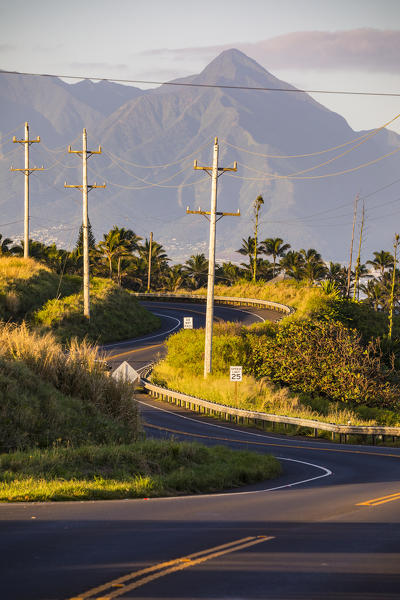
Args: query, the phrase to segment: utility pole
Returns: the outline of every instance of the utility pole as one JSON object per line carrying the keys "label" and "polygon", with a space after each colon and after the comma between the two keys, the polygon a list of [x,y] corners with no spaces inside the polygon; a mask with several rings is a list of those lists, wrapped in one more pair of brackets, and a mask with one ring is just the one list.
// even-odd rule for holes
{"label": "utility pole", "polygon": [[353,296],[353,300],[355,300],[357,291],[359,275],[361,252],[362,238],[364,225],[365,207],[363,202],[362,217],[360,233],[359,246],[356,267],[355,278]]}
{"label": "utility pole", "polygon": [[353,220],[352,235],[350,253],[350,257],[348,270],[347,289],[347,297],[351,296],[350,295],[351,272],[352,262],[353,245],[354,241],[354,236],[356,219],[357,211],[357,206],[359,198],[358,194],[355,196]]}
{"label": "utility pole", "polygon": [[255,228],[254,232],[255,234],[254,238],[255,242],[254,247],[254,261],[253,278],[253,282],[256,283],[257,260],[257,248],[258,226],[258,219],[259,211],[261,206],[264,202],[263,198],[260,194],[256,199],[254,203],[255,223]]}
{"label": "utility pole", "polygon": [[147,289],[147,293],[151,292],[150,291],[151,272],[152,252],[153,232],[150,232],[149,248],[148,265],[148,276]]}
{"label": "utility pole", "polygon": [[87,134],[86,129],[83,129],[82,142],[82,150],[72,150],[70,145],[67,152],[82,155],[82,184],[78,185],[72,185],[64,184],[64,188],[78,188],[82,190],[83,206],[83,219],[82,223],[83,235],[83,285],[84,307],[84,316],[88,319],[90,319],[89,281],[89,259],[88,236],[88,191],[95,188],[105,188],[107,184],[99,185],[95,183],[92,185],[88,185],[87,180],[87,159],[94,154],[101,154],[101,149],[100,145],[98,151],[91,151],[87,150]]}
{"label": "utility pole", "polygon": [[392,279],[390,299],[389,310],[389,324],[388,339],[391,340],[392,336],[393,318],[394,296],[395,284],[396,278],[396,274],[397,254],[400,237],[399,234],[395,234],[394,247],[394,259]]}
{"label": "utility pole", "polygon": [[205,379],[212,370],[212,337],[214,305],[215,256],[216,224],[223,216],[240,216],[239,208],[236,213],[229,213],[217,212],[217,184],[219,176],[228,171],[237,171],[237,164],[235,160],[233,168],[223,168],[218,166],[218,156],[219,152],[218,139],[217,136],[214,141],[213,158],[213,163],[212,167],[199,167],[196,159],[194,162],[194,169],[206,171],[211,178],[211,211],[191,211],[187,207],[186,214],[200,214],[206,216],[210,223],[209,254],[209,261],[207,291],[206,319],[205,338],[204,373]]}
{"label": "utility pole", "polygon": [[25,139],[21,140],[17,140],[15,136],[13,138],[13,143],[18,143],[25,144],[25,164],[24,168],[15,168],[11,167],[11,171],[20,171],[24,172],[25,177],[24,200],[24,258],[29,258],[29,176],[33,171],[44,170],[43,166],[39,168],[29,166],[29,148],[32,143],[40,143],[40,137],[37,136],[36,140],[29,140],[29,126],[27,121],[25,124]]}

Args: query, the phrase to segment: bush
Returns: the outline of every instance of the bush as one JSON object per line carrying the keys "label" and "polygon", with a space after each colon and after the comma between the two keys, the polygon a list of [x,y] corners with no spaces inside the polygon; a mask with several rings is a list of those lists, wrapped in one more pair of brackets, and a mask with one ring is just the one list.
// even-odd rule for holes
{"label": "bush", "polygon": [[250,369],[256,377],[266,377],[283,384],[289,385],[293,390],[325,395],[334,400],[389,408],[399,406],[399,393],[398,378],[383,365],[379,342],[370,342],[367,347],[362,345],[360,335],[354,330],[350,330],[340,323],[328,321],[323,322],[307,319],[302,321],[293,321],[269,328],[267,335],[248,334],[248,342],[251,348],[248,364]]}
{"label": "bush", "polygon": [[[205,333],[204,329],[183,330],[169,337],[166,344],[167,348],[168,363],[171,367],[178,368],[184,368],[185,372],[197,375],[203,372],[204,360],[204,351]],[[247,351],[246,341],[242,333],[242,329],[240,325],[233,323],[217,324],[214,328],[212,362],[212,367],[215,374],[222,373],[226,373],[227,365],[241,365],[245,363]]]}

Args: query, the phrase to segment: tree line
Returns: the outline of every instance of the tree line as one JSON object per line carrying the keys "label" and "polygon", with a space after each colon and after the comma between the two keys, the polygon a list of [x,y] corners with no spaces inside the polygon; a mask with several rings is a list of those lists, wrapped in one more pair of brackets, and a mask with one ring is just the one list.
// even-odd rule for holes
{"label": "tree line", "polygon": [[[361,298],[375,310],[389,311],[391,306],[400,304],[399,270],[395,267],[398,235],[394,253],[384,250],[374,252],[371,259],[351,270],[339,263],[324,261],[320,253],[314,248],[295,250],[281,238],[269,238],[256,242],[256,237],[248,236],[237,251],[248,260],[239,264],[231,262],[218,263],[215,270],[216,282],[230,286],[241,280],[267,282],[275,279],[288,278],[307,282],[311,285],[319,283],[329,292],[334,292],[343,297]],[[151,248],[151,290],[175,292],[181,288],[195,290],[207,285],[208,261],[204,254],[193,254],[182,264],[170,265],[171,261],[161,243],[141,238],[132,230],[114,226],[97,244],[89,222],[88,232],[91,275],[114,279],[118,285],[137,291],[145,291],[147,287],[150,252]],[[83,274],[83,231],[81,226],[74,249],[70,251],[58,248],[55,243],[49,245],[33,240],[29,240],[29,255],[45,264],[60,274]],[[0,255],[24,255],[23,241],[16,244],[9,238],[4,238],[0,233]]]}

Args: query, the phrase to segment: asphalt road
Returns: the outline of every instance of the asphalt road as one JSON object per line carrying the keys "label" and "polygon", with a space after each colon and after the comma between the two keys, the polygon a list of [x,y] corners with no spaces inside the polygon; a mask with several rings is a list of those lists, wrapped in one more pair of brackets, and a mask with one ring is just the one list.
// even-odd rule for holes
{"label": "asphalt road", "polygon": [[[392,600],[400,598],[400,449],[350,446],[276,436],[224,425],[144,397],[138,397],[149,435],[163,436],[172,430],[177,439],[193,439],[208,444],[227,444],[234,448],[250,448],[257,452],[270,452],[282,460],[284,471],[279,479],[243,489],[228,491],[222,494],[162,499],[5,505],[0,506],[0,540],[2,572],[0,587],[1,600],[124,599],[171,599]],[[149,337],[138,342],[142,349],[118,345],[110,349],[115,361],[128,359],[138,368],[151,360],[158,338]],[[163,323],[166,329],[173,327],[173,317],[181,321],[182,307],[170,309]],[[116,356],[132,351],[130,355]]]}

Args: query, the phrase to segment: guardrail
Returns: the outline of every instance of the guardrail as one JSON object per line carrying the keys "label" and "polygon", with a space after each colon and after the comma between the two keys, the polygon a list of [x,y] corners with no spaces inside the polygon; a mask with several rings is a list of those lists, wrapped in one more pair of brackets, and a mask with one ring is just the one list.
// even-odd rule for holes
{"label": "guardrail", "polygon": [[[288,314],[289,315],[296,311],[295,309],[286,305],[270,301],[258,299],[230,297],[226,296],[214,296],[214,303],[219,304],[247,306],[251,306],[259,308],[267,308]],[[141,293],[135,292],[134,295],[140,299],[145,300],[169,300],[191,302],[206,302],[206,296],[193,294],[156,293]]]}
{"label": "guardrail", "polygon": [[341,425],[319,421],[245,410],[215,403],[156,385],[146,379],[142,378],[141,383],[151,396],[173,403],[193,411],[220,418],[227,421],[239,423],[248,423],[252,422],[264,428],[266,423],[282,424],[286,427],[291,425],[310,429],[314,431],[314,436],[318,438],[318,431],[330,431],[334,440],[336,435],[340,436],[340,442],[346,442],[349,435],[364,436],[370,436],[374,445],[377,437],[381,435],[383,442],[388,435],[394,439],[400,437],[400,428],[396,427],[363,426]]}
{"label": "guardrail", "polygon": [[[158,386],[143,377],[141,381],[144,388],[153,396],[198,412],[215,416],[225,420],[237,422],[253,422],[265,428],[265,423],[278,424],[283,424],[285,428],[292,426],[308,428],[314,431],[314,436],[318,438],[318,431],[325,431],[331,432],[333,440],[337,434],[345,444],[349,435],[364,436],[370,436],[374,445],[378,436],[385,438],[391,436],[394,440],[400,437],[400,427],[358,426],[335,424],[319,421],[245,410],[215,403]],[[260,308],[268,308],[291,315],[295,310],[291,307],[270,301],[255,299],[220,296],[214,296],[215,304],[225,304],[247,306],[254,306]],[[206,296],[162,293],[134,293],[137,297],[147,300],[164,300],[206,302]]]}

